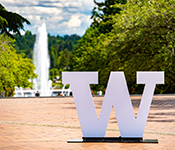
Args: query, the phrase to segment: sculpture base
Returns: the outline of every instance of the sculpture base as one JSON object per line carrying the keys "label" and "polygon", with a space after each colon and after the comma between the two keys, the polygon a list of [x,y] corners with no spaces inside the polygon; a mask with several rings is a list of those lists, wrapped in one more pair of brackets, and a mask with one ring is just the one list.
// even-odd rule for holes
{"label": "sculpture base", "polygon": [[158,140],[156,139],[151,139],[135,138],[130,138],[114,137],[84,137],[81,139],[71,139],[66,142],[71,143],[76,143],[91,142],[100,142],[115,143],[158,143]]}

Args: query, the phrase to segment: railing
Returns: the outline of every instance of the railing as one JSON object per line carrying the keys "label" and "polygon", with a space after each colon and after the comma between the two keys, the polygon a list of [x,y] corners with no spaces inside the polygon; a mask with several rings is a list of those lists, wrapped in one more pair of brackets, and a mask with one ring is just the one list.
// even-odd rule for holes
{"label": "railing", "polygon": [[[14,97],[35,97],[36,92],[39,91],[39,94],[40,92],[42,97],[42,91],[38,90],[15,90],[15,94]],[[72,93],[71,89],[52,89],[54,90],[49,90],[49,93],[51,93],[47,96],[59,96],[60,93],[62,96],[71,96],[72,94]]]}

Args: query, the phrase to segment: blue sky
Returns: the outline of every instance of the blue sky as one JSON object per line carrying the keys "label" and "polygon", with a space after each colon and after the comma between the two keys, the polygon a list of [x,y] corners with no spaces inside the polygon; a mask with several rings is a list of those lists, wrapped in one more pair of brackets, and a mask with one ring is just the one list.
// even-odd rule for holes
{"label": "blue sky", "polygon": [[[25,25],[25,30],[30,30],[34,34],[35,34],[37,30],[37,26],[45,22],[47,27],[47,32],[51,34],[52,35],[58,35],[56,34],[63,35],[67,34],[69,35],[73,34],[77,34],[81,36],[85,33],[86,29],[90,26],[92,20],[90,19],[91,15],[91,12],[94,6],[94,4],[93,0],[29,0],[1,0],[1,4],[5,6],[5,8],[9,11],[15,12],[19,14],[28,19],[31,23],[31,25]],[[97,0],[99,2],[104,0]],[[23,31],[22,34],[24,33]]]}

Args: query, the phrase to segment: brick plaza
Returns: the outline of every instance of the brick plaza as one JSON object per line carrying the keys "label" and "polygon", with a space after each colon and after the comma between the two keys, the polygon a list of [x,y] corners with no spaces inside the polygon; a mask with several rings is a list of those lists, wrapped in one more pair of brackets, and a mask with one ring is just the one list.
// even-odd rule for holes
{"label": "brick plaza", "polygon": [[[66,97],[36,98],[18,98],[0,99],[0,150],[37,150],[35,149],[44,150],[58,150],[62,149],[69,150],[69,149],[76,150],[87,149],[91,150],[96,149],[96,150],[115,149],[127,149],[132,150],[139,149],[146,150],[150,149],[155,150],[171,150],[175,149],[175,95],[156,95],[153,99],[145,129],[143,137],[145,139],[158,139],[159,143],[158,144],[128,143],[67,143],[67,140],[72,139],[82,139],[82,134],[80,125],[73,97]],[[121,136],[118,127],[117,122],[113,108],[112,107],[111,115],[109,120],[108,127],[106,133],[106,137],[116,137]],[[103,100],[104,97],[93,97],[95,106],[96,108],[97,116],[99,116]],[[135,114],[137,116],[138,109],[141,97],[142,96],[131,96],[131,98]]]}

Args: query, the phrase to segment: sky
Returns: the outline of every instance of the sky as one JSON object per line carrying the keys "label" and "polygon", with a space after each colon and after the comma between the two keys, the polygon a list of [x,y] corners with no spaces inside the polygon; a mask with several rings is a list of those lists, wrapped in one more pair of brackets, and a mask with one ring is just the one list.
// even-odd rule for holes
{"label": "sky", "polygon": [[[90,25],[92,21],[90,18],[92,14],[91,15],[92,10],[95,6],[93,0],[1,0],[1,4],[9,11],[15,12],[21,15],[27,19],[31,22],[31,25],[28,25],[24,24],[24,29],[30,31],[34,34],[36,34],[38,25],[41,25],[44,21],[46,24],[48,34],[49,33],[52,35],[60,35],[62,36],[68,34],[68,35],[75,34],[82,36]],[[23,34],[26,32],[22,31],[20,32]],[[104,0],[96,0],[100,2]]]}

